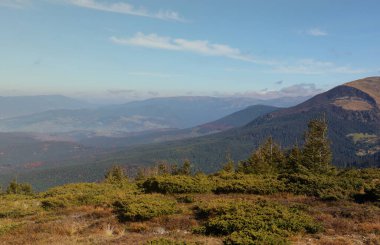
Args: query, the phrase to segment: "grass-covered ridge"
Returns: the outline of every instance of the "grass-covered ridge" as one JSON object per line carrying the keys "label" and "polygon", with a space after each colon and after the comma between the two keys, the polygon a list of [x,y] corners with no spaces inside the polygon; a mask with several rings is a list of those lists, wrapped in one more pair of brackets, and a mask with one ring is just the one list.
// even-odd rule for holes
{"label": "grass-covered ridge", "polygon": [[[222,171],[211,175],[197,174],[157,174],[129,181],[126,177],[95,183],[87,183],[71,184],[50,189],[44,193],[0,194],[0,239],[15,244],[29,243],[34,244],[58,243],[65,236],[65,244],[79,243],[84,244],[124,243],[131,244],[175,244],[287,244],[308,239],[322,245],[333,239],[369,240],[375,244],[379,242],[380,230],[380,169],[375,169],[338,171],[333,175],[323,175],[309,176],[298,174],[288,175],[280,174],[264,175]],[[345,229],[339,223],[345,224]]]}

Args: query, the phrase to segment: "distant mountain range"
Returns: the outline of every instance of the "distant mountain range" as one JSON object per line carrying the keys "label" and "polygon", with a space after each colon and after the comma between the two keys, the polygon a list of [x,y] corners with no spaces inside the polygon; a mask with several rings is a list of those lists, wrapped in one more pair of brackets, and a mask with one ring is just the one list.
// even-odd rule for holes
{"label": "distant mountain range", "polygon": [[280,108],[277,107],[262,105],[253,105],[212,122],[207,123],[190,128],[184,129],[158,130],[152,132],[146,131],[139,133],[131,133],[128,135],[120,137],[115,137],[97,136],[87,137],[79,141],[82,145],[103,148],[110,148],[125,147],[133,145],[161,142],[191,138],[222,132],[234,128],[244,126],[256,118],[278,109]]}
{"label": "distant mountain range", "polygon": [[[117,135],[121,132],[127,133],[168,129],[182,129],[191,127],[215,120],[232,113],[245,108],[250,105],[263,104],[275,106],[279,105],[282,106],[293,105],[305,100],[305,97],[289,98],[281,98],[265,101],[252,98],[244,98],[196,97],[174,97],[170,98],[158,98],[141,101],[137,101],[119,105],[113,105],[90,109],[71,110],[66,108],[58,110],[50,110],[29,115],[0,120],[0,131],[7,132],[15,132],[64,133],[75,131],[89,131],[94,132],[98,135]],[[45,105],[41,110],[47,107]]]}
{"label": "distant mountain range", "polygon": [[35,187],[40,188],[79,180],[84,181],[93,181],[99,178],[103,175],[104,169],[99,169],[96,171],[92,171],[92,167],[84,169],[81,167],[85,163],[89,163],[96,162],[112,152],[117,152],[126,147],[131,147],[142,144],[190,138],[225,131],[235,127],[243,126],[254,119],[260,116],[278,109],[277,107],[259,105],[255,105],[234,113],[215,121],[191,128],[185,129],[156,131],[152,132],[132,133],[122,137],[103,137],[95,136],[88,132],[76,132],[67,134],[12,133],[0,133],[0,184],[5,183],[16,175],[25,180],[32,183]]}
{"label": "distant mountain range", "polygon": [[59,95],[44,95],[40,96],[24,96],[4,97],[0,97],[0,119],[21,116],[30,115],[36,113],[52,110],[63,109],[79,109],[88,108],[93,106],[87,103],[67,97]]}
{"label": "distant mountain range", "polygon": [[230,153],[234,160],[244,159],[268,137],[271,136],[284,147],[290,147],[296,143],[303,144],[303,133],[306,129],[307,122],[314,118],[326,117],[329,124],[329,135],[334,156],[334,164],[341,167],[350,166],[380,166],[380,77],[370,77],[341,85],[332,89],[294,107],[277,110],[256,119],[245,126],[206,136],[189,139],[135,147],[115,153],[107,154],[92,164],[103,168],[112,163],[118,162],[126,164],[152,164],[160,160],[167,160],[171,162],[180,162],[188,158],[195,167],[205,171],[216,171],[226,159],[226,155]]}

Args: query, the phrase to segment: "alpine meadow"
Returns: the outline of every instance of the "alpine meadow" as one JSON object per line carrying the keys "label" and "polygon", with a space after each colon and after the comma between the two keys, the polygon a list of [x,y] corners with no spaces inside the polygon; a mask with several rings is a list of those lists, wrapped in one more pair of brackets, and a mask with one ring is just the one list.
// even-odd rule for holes
{"label": "alpine meadow", "polygon": [[266,0],[193,0],[0,0],[0,244],[29,245],[115,244],[148,245],[278,245],[282,244],[309,245],[380,245],[380,60],[379,0]]}

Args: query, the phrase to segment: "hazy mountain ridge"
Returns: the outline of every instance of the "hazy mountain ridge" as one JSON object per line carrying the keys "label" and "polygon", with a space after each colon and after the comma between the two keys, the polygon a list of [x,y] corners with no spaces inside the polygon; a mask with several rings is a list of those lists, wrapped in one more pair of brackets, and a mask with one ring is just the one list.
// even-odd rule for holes
{"label": "hazy mountain ridge", "polygon": [[50,110],[65,109],[77,109],[93,107],[91,104],[75,99],[67,97],[60,95],[42,95],[40,96],[20,96],[4,97],[0,97],[0,119],[28,115],[41,112]]}
{"label": "hazy mountain ridge", "polygon": [[260,116],[278,109],[277,107],[262,105],[253,105],[224,117],[215,121],[203,124],[195,127],[185,129],[173,130],[161,130],[150,132],[135,133],[127,136],[117,137],[106,137],[102,136],[98,137],[89,137],[79,141],[81,144],[89,146],[111,148],[120,147],[124,147],[132,145],[160,142],[183,139],[189,138],[193,138],[225,131],[237,127],[243,126],[259,116]]}
{"label": "hazy mountain ridge", "polygon": [[[106,106],[94,109],[70,110],[58,110],[43,112],[31,115],[8,119],[0,120],[0,130],[8,132],[38,132],[42,133],[53,132],[92,131],[108,134],[111,132],[137,132],[149,130],[158,130],[174,128],[182,129],[191,127],[215,120],[232,113],[263,101],[252,98],[231,98],[209,97],[173,97],[171,98],[158,98],[141,101],[130,102],[126,104]],[[281,98],[265,101],[267,105],[280,104],[296,103],[302,99],[302,97],[295,98]]]}

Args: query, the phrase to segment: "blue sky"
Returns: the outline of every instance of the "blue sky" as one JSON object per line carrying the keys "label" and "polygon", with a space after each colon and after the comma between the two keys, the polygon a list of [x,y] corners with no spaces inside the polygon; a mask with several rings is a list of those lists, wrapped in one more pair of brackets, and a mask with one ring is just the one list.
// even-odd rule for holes
{"label": "blue sky", "polygon": [[79,97],[117,98],[123,100],[160,96],[185,95],[240,96],[259,96],[265,98],[314,94],[345,82],[363,77],[380,75],[380,14],[380,1],[374,0],[189,0],[6,0],[0,0],[0,87],[2,95],[35,94],[57,93]]}

